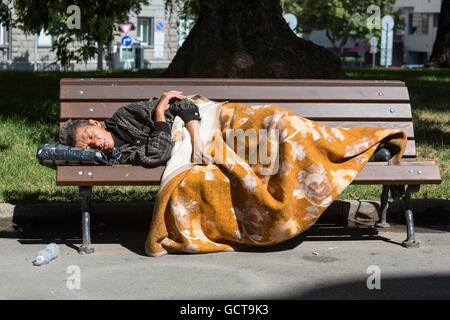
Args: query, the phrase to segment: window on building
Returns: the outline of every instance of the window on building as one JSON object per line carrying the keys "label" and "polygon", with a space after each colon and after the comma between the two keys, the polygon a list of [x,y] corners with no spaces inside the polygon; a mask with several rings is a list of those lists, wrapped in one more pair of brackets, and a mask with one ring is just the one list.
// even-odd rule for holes
{"label": "window on building", "polygon": [[145,45],[153,45],[153,18],[138,18],[137,29],[137,38]]}
{"label": "window on building", "polygon": [[38,40],[38,46],[51,46],[53,41],[53,39],[51,35],[46,32],[42,29],[39,35]]}
{"label": "window on building", "polygon": [[409,14],[408,20],[409,24],[408,28],[409,32],[409,34],[420,35],[424,35],[428,34],[428,30],[429,16],[427,13],[415,13],[413,14]]}
{"label": "window on building", "polygon": [[439,27],[438,26],[439,20],[439,13],[434,13],[433,26],[435,28]]}

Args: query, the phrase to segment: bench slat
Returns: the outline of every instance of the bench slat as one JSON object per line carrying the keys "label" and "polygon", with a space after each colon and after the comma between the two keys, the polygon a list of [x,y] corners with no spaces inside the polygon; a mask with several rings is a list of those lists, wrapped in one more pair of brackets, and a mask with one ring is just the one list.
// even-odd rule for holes
{"label": "bench slat", "polygon": [[414,131],[412,122],[380,122],[358,121],[353,121],[339,122],[321,121],[319,122],[330,127],[344,127],[349,128],[362,126],[361,127],[367,126],[372,127],[376,127],[394,129],[400,129],[404,130],[409,140],[410,139],[414,139]]}
{"label": "bench slat", "polygon": [[[248,105],[273,104],[291,110],[300,116],[315,120],[359,120],[366,121],[370,120],[383,121],[397,121],[412,120],[411,108],[409,103],[393,103],[389,104],[385,103],[307,103],[275,101],[271,102],[251,101],[235,101]],[[91,118],[99,120],[103,120],[111,117],[118,108],[133,102],[130,100],[120,102],[116,101],[102,102],[89,101],[83,102],[61,102],[60,113],[60,120],[66,120],[70,118],[77,119],[82,119]]]}
{"label": "bench slat", "polygon": [[[408,139],[404,155],[403,154],[403,158],[415,158],[416,156],[416,150],[414,137],[408,137]],[[388,125],[386,126],[382,126],[383,123],[373,123],[373,126],[377,126],[389,128],[389,123],[385,123]],[[396,128],[403,129],[402,127],[398,127],[394,125],[398,123],[392,123],[392,128]],[[60,122],[59,127],[61,128],[64,123],[65,122]],[[355,125],[357,124],[356,122]],[[407,124],[409,123],[404,123]]]}
{"label": "bench slat", "polygon": [[[100,120],[108,119],[121,106],[136,101],[159,97],[164,91],[180,90],[186,95],[199,93],[213,100],[220,101],[238,102],[248,105],[256,105],[273,104],[293,111],[300,116],[321,122],[332,127],[372,126],[403,129],[407,134],[408,140],[403,163],[395,166],[390,166],[385,163],[368,163],[352,183],[359,184],[433,184],[441,182],[439,168],[434,161],[415,161],[416,154],[411,109],[408,92],[404,83],[400,81],[362,80],[259,79],[144,79],[140,78],[130,79],[90,79],[62,79],[60,95],[61,101],[60,119],[63,121],[69,118],[90,118]],[[139,166],[122,165],[113,167],[101,166],[58,166],[57,171],[57,185],[78,185],[82,186],[105,185],[159,185],[164,167],[148,169]],[[422,173],[418,175],[419,168]]]}
{"label": "bench slat", "polygon": [[[344,127],[348,128],[360,126],[368,126],[384,128],[395,129],[400,129],[404,130],[408,138],[408,139],[414,140],[414,135],[413,124],[410,122],[371,122],[367,121],[359,122],[358,121],[354,122],[338,122],[322,121],[318,122],[331,127]],[[59,123],[59,128],[63,127],[64,121]],[[103,123],[103,119],[93,118]]]}
{"label": "bench slat", "polygon": [[341,80],[319,79],[243,79],[221,78],[82,78],[65,78],[60,80],[60,86],[75,85],[88,85],[92,86],[103,85],[144,85],[148,86],[157,85],[185,85],[208,86],[214,85],[218,86],[229,85],[253,85],[255,86],[268,84],[282,86],[290,85],[301,86],[376,86],[405,87],[405,83],[398,80],[367,80],[351,79]]}
{"label": "bench slat", "polygon": [[[119,165],[117,166],[58,166],[57,171],[57,180],[56,184],[59,186],[81,186],[104,185],[158,185],[164,169],[164,167],[159,167],[152,169],[145,168],[140,166]],[[368,163],[357,176],[352,184],[437,184],[441,183],[441,179],[439,168],[434,161],[425,161],[423,162],[405,162],[400,165],[389,165],[385,162],[381,163]],[[420,175],[417,170],[421,170]],[[91,175],[86,174],[91,171]],[[409,170],[413,170],[411,174]]]}
{"label": "bench slat", "polygon": [[335,86],[280,86],[268,84],[263,86],[250,86],[246,85],[238,86],[234,85],[216,86],[204,86],[200,88],[195,85],[154,85],[150,86],[144,85],[114,85],[100,85],[96,86],[82,85],[65,85],[61,87],[60,96],[60,100],[69,101],[97,100],[101,101],[110,100],[120,100],[127,101],[131,99],[144,100],[149,99],[155,96],[160,96],[164,92],[176,89],[176,90],[181,91],[186,95],[195,94],[201,94],[213,100],[222,100],[246,101],[250,100],[271,101],[316,101],[339,102],[349,102],[353,101],[364,102],[409,102],[409,97],[407,87]]}

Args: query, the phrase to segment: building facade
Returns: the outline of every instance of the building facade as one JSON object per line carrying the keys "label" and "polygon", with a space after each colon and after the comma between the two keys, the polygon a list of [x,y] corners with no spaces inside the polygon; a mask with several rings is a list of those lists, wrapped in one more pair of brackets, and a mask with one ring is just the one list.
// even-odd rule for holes
{"label": "building facade", "polygon": [[[431,54],[437,31],[440,9],[442,0],[397,0],[394,8],[401,10],[402,17],[406,28],[400,30],[396,28],[393,47],[393,55],[392,66],[411,65],[423,65],[427,63]],[[332,45],[330,41],[326,36],[326,30],[316,30],[302,37],[314,43],[331,49]],[[356,47],[362,46],[367,40],[362,39],[360,40],[348,40],[345,45],[346,53]],[[368,61],[371,58],[367,51],[364,55]],[[377,64],[379,64],[379,52],[377,58]]]}
{"label": "building facade", "polygon": [[[128,33],[131,41],[121,43],[122,38],[127,34],[121,32],[116,34],[110,48],[105,48],[103,65],[104,69],[143,69],[166,68],[170,63],[188,33],[186,29],[189,25],[178,19],[175,10],[170,17],[165,13],[164,0],[152,0],[150,6],[143,6],[141,12],[137,15],[133,13],[129,13],[129,21],[124,21],[125,24],[132,24],[132,29]],[[0,24],[0,70],[33,70],[36,66],[37,70],[61,70],[61,66],[56,61],[56,56],[51,50],[53,38],[43,31],[38,35],[27,35],[21,30],[17,28],[7,29]],[[78,63],[74,62],[70,65],[69,70],[77,71],[96,70],[97,66],[97,57],[93,57],[86,63],[82,62]],[[74,48],[78,45],[74,43]]]}
{"label": "building facade", "polygon": [[402,11],[403,18],[405,22],[405,28],[403,31],[403,59],[406,64],[426,64],[430,57],[437,32],[438,22],[441,5],[441,0],[398,0],[394,6]]}

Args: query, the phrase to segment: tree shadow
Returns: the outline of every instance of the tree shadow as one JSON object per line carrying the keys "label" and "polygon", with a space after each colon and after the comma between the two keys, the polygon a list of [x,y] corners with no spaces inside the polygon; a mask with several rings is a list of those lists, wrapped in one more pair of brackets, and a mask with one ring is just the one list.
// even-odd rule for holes
{"label": "tree shadow", "polygon": [[[40,244],[45,245],[52,242],[62,245],[66,245],[76,251],[82,243],[82,231],[80,206],[76,204],[69,206],[62,203],[60,207],[56,206],[53,212],[47,217],[39,216],[33,216],[33,212],[28,209],[23,210],[18,206],[15,210],[12,225],[5,229],[0,229],[0,238],[7,238],[18,239],[18,242],[24,245],[35,244]],[[138,255],[145,256],[144,243],[151,222],[153,207],[153,203],[121,203],[102,208],[97,208],[93,207],[90,226],[91,238],[94,248],[96,244],[108,244],[117,243]],[[126,212],[144,212],[143,207],[148,207],[148,214],[132,214],[127,215]],[[113,210],[109,209],[117,208]]]}
{"label": "tree shadow", "polygon": [[5,151],[5,150],[10,148],[10,146],[5,144],[1,144],[0,142],[0,152]]}
{"label": "tree shadow", "polygon": [[[56,188],[50,192],[46,191],[27,192],[20,190],[15,190],[11,189],[3,191],[2,195],[5,202],[10,204],[19,205],[28,203],[45,204],[62,204],[73,203],[73,205],[80,206],[81,198],[79,195],[78,189],[69,190],[60,188]],[[117,202],[124,203],[147,202],[152,202],[155,200],[158,189],[152,189],[144,191],[134,190],[121,191],[116,189],[108,188],[100,191],[94,190],[91,197],[92,202]]]}
{"label": "tree shadow", "polygon": [[442,130],[438,125],[440,124],[428,119],[418,119],[415,123],[414,129],[416,142],[434,146],[450,146],[450,132]]}
{"label": "tree shadow", "polygon": [[338,225],[334,224],[324,224],[318,222],[309,229],[297,236],[282,243],[268,246],[246,246],[242,245],[234,246],[237,251],[250,253],[265,252],[274,252],[291,250],[296,248],[304,242],[342,241],[349,241],[362,240],[366,241],[370,240],[381,241],[401,246],[401,243],[393,241],[385,237],[381,236],[376,228],[372,226],[358,226],[360,227]]}
{"label": "tree shadow", "polygon": [[[81,233],[81,209],[79,201],[72,203],[55,203],[50,206],[46,203],[20,204],[15,205],[11,224],[5,229],[0,227],[0,237],[17,239],[22,244],[46,244],[53,242],[66,245],[76,251],[82,242]],[[138,255],[145,256],[144,245],[151,224],[154,202],[124,202],[98,203],[92,202],[91,207],[91,237],[93,245],[117,243]],[[345,210],[349,211],[349,203],[337,201],[331,209],[344,211],[342,214],[333,214],[325,212],[313,226],[296,237],[278,244],[267,246],[248,246],[231,244],[236,251],[247,253],[288,251],[296,248],[304,242],[345,241],[381,241],[401,247],[401,243],[393,241],[385,236],[372,224],[362,224],[349,221],[345,216]],[[442,220],[442,215],[431,221],[428,214],[420,214],[415,221],[416,230],[423,232],[450,232],[450,226],[447,222]],[[403,214],[392,214],[388,211],[388,222],[400,223],[392,225],[389,230],[397,232],[406,232]],[[448,205],[443,202],[443,207]]]}
{"label": "tree shadow", "polygon": [[326,300],[334,300],[338,299],[349,300],[375,300],[402,299],[400,300],[419,299],[433,300],[438,299],[450,299],[450,273],[445,275],[419,276],[391,277],[387,277],[383,275],[383,270],[381,267],[380,280],[378,288],[373,286],[369,289],[367,285],[367,279],[371,274],[367,274],[361,281],[349,281],[317,288],[304,292],[303,288],[294,289],[290,292],[281,296],[279,294],[275,297],[264,297],[268,299],[307,300],[311,299]]}

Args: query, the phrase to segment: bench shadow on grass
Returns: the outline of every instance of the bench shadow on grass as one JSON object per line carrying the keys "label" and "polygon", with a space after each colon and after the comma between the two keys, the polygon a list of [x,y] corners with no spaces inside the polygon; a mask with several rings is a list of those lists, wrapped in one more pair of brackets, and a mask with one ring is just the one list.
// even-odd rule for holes
{"label": "bench shadow on grass", "polygon": [[[50,192],[41,191],[31,192],[25,192],[21,190],[4,190],[2,194],[5,203],[8,203],[16,205],[27,203],[53,203],[57,204],[70,203],[74,203],[80,205],[81,201],[78,189],[67,190],[66,189],[57,188]],[[105,189],[101,190],[97,190],[94,187],[91,199],[92,202],[122,202],[126,203],[131,202],[153,202],[156,197],[157,189],[145,191],[133,190],[122,191],[113,189],[109,190]]]}

